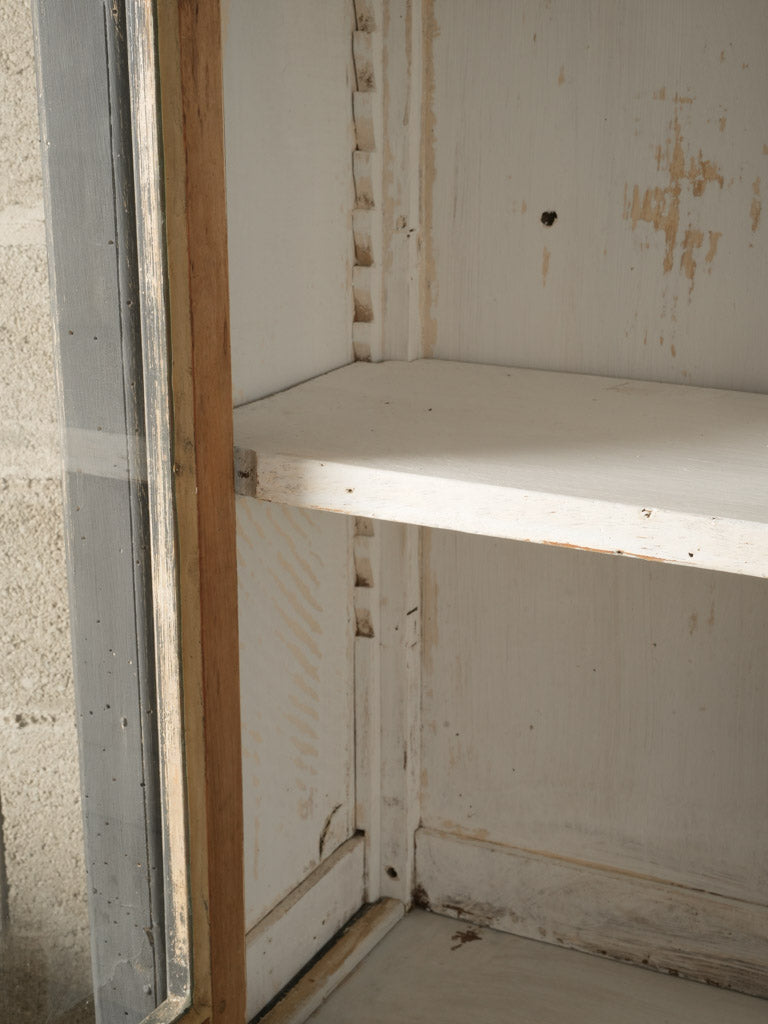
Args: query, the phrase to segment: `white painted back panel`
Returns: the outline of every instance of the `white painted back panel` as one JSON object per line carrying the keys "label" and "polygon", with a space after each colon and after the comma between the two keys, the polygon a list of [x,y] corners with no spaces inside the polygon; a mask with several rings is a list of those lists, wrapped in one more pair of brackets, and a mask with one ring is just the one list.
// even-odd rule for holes
{"label": "white painted back panel", "polygon": [[[760,211],[768,163],[768,5],[747,0],[535,2],[424,0],[421,338],[424,353],[435,357],[751,390],[768,391],[767,231]],[[767,787],[762,750],[768,717],[766,689],[768,590],[758,581],[435,532],[424,534],[423,819],[425,826],[648,875],[764,903]],[[542,212],[558,213],[550,228],[541,223]]]}
{"label": "white painted back panel", "polygon": [[430,530],[424,537],[422,822],[426,827],[604,865],[764,904],[767,885],[768,783],[764,753],[768,703],[768,634],[768,590],[764,581]]}
{"label": "white painted back panel", "polygon": [[[768,5],[754,0],[676,0],[545,2],[435,0],[425,55],[426,140],[424,250],[431,287],[430,307],[422,309],[425,353],[437,357],[761,391],[768,390],[766,342],[768,238],[760,210],[768,172]],[[541,223],[542,212],[558,213],[551,228]]]}

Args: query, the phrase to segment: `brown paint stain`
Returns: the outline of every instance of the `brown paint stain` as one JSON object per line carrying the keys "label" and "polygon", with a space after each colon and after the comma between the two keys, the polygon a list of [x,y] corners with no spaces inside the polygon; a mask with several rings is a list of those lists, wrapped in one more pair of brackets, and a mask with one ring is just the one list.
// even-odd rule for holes
{"label": "brown paint stain", "polygon": [[726,123],[728,118],[724,115],[718,119],[719,129],[721,133],[725,131]]}
{"label": "brown paint stain", "polygon": [[665,337],[661,336],[659,338],[659,343],[663,348],[664,342],[664,338]]}
{"label": "brown paint stain", "polygon": [[666,100],[666,87],[662,86],[661,88],[653,93],[654,100]]}
{"label": "brown paint stain", "polygon": [[480,941],[481,937],[477,931],[472,928],[468,928],[464,931],[458,931],[450,938],[458,944],[451,947],[451,951],[456,950],[468,942],[476,941]]}
{"label": "brown paint stain", "polygon": [[549,269],[551,252],[545,247],[543,248],[542,265],[542,272],[543,286],[546,287],[546,281]]}
{"label": "brown paint stain", "polygon": [[753,197],[750,208],[751,224],[751,229],[753,233],[757,231],[761,215],[761,210],[760,187],[761,179],[759,176],[753,183]]}
{"label": "brown paint stain", "polygon": [[716,254],[719,240],[722,235],[722,232],[709,231],[709,248],[705,256],[705,262],[708,264],[712,264]]}
{"label": "brown paint stain", "polygon": [[565,81],[565,75],[564,66],[561,66],[558,77],[558,85],[562,85]]}
{"label": "brown paint stain", "polygon": [[768,144],[763,143],[762,152],[764,155],[768,155]]}
{"label": "brown paint stain", "polygon": [[688,627],[689,634],[692,638],[698,627],[698,614],[695,612],[690,615],[689,621],[689,629]]}
{"label": "brown paint stain", "polygon": [[687,229],[685,235],[683,245],[683,252],[681,258],[681,266],[686,276],[690,282],[689,293],[692,292],[694,285],[694,279],[697,263],[693,255],[695,249],[701,248],[703,241],[703,232],[696,229]]}
{"label": "brown paint stain", "polygon": [[[633,186],[631,202],[627,201],[627,193],[625,189],[624,217],[631,221],[633,231],[640,221],[651,224],[655,230],[663,233],[665,240],[663,271],[668,274],[674,266],[674,252],[679,231],[680,203],[684,184],[689,184],[694,197],[702,197],[708,184],[717,183],[721,189],[725,182],[715,161],[705,160],[700,149],[697,157],[691,156],[687,158],[678,114],[676,113],[670,125],[670,134],[665,147],[657,146],[655,155],[658,169],[666,162],[669,176],[669,184],[645,189],[642,195],[639,185]],[[682,265],[690,281],[696,265],[691,250],[701,244],[701,232],[688,230],[685,237]],[[692,98],[676,96],[675,103],[692,102]]]}
{"label": "brown paint stain", "polygon": [[521,204],[521,213],[523,213],[524,214],[527,210],[527,203],[524,199]]}
{"label": "brown paint stain", "polygon": [[721,49],[720,56],[720,61],[721,63],[725,61],[725,51]]}
{"label": "brown paint stain", "polygon": [[425,357],[433,356],[437,341],[437,323],[434,312],[438,291],[433,233],[433,197],[436,172],[435,137],[436,119],[434,109],[435,87],[435,74],[433,44],[439,33],[434,7],[434,0],[424,0],[423,8],[422,53],[422,97],[420,202],[423,231],[423,262],[419,285],[422,334],[422,352]]}
{"label": "brown paint stain", "polygon": [[676,349],[674,344],[671,344],[670,348],[671,354],[673,358],[676,358]]}

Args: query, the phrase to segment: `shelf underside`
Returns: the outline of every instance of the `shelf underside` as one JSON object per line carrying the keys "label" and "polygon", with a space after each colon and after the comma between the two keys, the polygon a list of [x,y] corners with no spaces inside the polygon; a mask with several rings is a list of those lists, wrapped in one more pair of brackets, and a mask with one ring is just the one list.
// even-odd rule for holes
{"label": "shelf underside", "polygon": [[237,492],[267,501],[511,539],[573,547],[762,577],[768,576],[768,395],[435,360],[410,362],[355,363],[281,393],[235,410],[235,463]]}
{"label": "shelf underside", "polygon": [[764,1024],[768,1008],[765,1001],[497,932],[421,911],[412,911],[389,933],[311,1018],[312,1024],[392,1024],[407,1021],[411,1024],[464,1024],[468,1021],[481,1021],[487,1024],[649,1024]]}

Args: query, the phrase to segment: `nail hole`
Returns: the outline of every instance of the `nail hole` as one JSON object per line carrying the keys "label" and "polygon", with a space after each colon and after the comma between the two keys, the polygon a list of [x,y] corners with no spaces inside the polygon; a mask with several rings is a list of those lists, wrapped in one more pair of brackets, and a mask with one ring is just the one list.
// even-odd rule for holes
{"label": "nail hole", "polygon": [[554,223],[558,216],[555,211],[544,211],[541,215],[541,222],[547,227],[551,227]]}

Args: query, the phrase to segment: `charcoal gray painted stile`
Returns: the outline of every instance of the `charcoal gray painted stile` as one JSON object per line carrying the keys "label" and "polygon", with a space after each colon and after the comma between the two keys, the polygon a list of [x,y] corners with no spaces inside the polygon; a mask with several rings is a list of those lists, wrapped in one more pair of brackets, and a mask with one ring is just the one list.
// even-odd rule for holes
{"label": "charcoal gray painted stile", "polygon": [[78,0],[35,0],[35,17],[51,278],[65,466],[65,513],[96,1005],[98,1024],[141,1022],[165,997],[164,901],[145,446],[138,277],[125,16],[122,0],[86,4]]}

